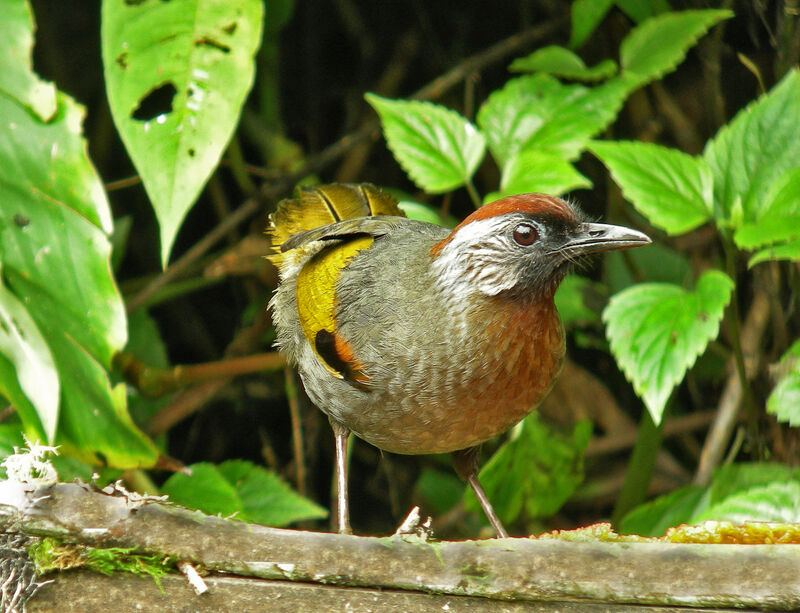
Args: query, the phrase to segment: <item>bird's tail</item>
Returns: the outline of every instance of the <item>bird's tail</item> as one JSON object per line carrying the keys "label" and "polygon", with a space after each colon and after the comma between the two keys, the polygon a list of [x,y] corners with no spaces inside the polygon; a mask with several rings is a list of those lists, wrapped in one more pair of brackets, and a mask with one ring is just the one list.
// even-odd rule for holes
{"label": "bird's tail", "polygon": [[280,246],[293,235],[325,225],[356,217],[382,215],[406,216],[399,207],[395,198],[369,183],[333,183],[311,187],[300,187],[293,198],[287,198],[278,203],[275,212],[270,215],[266,233],[271,245],[269,259],[275,264],[279,266],[284,255],[280,250]]}

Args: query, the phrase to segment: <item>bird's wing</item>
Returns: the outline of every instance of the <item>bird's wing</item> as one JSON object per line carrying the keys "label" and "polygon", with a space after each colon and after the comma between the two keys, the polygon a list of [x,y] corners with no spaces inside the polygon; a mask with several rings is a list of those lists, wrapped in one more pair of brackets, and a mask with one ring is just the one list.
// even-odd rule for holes
{"label": "bird's wing", "polygon": [[314,241],[346,240],[359,236],[369,236],[375,238],[389,233],[400,224],[409,223],[405,217],[382,216],[362,217],[349,219],[296,234],[291,237],[281,245],[281,253],[304,246]]}

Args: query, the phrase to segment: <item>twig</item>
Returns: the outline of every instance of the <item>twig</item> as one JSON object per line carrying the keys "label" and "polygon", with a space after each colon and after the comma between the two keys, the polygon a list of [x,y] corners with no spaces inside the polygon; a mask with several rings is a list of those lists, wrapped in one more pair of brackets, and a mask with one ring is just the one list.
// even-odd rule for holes
{"label": "twig", "polygon": [[[368,139],[377,139],[379,135],[379,123],[375,121],[340,139],[316,155],[311,157],[301,169],[261,189],[259,197],[248,199],[139,292],[127,302],[127,311],[131,312],[141,307],[155,291],[179,276],[231,230],[263,209],[264,203],[272,201],[284,194],[303,178],[319,171],[353,147]],[[462,80],[524,47],[553,34],[562,25],[562,21],[553,21],[514,35],[465,60],[412,95],[412,99],[436,99]]]}
{"label": "twig", "polygon": [[129,354],[119,353],[114,357],[115,366],[119,367],[126,380],[148,396],[159,397],[191,384],[200,383],[213,379],[224,378],[228,379],[237,376],[259,372],[276,370],[285,364],[285,358],[276,351],[247,356],[227,358],[223,360],[191,365],[178,365],[164,369],[152,367],[144,364]]}
{"label": "twig", "polygon": [[296,473],[295,477],[297,490],[301,495],[306,495],[306,472],[303,441],[302,422],[299,409],[297,389],[294,378],[294,370],[288,365],[284,365],[284,373],[286,396],[289,403],[292,431],[293,454],[294,452]]}
{"label": "twig", "polygon": [[[624,450],[634,445],[637,437],[637,431],[627,431],[620,434],[615,434],[593,439],[588,445],[585,454],[586,458],[606,455]],[[704,428],[713,422],[717,411],[706,411],[667,419],[664,424],[662,435],[665,438]]]}
{"label": "twig", "polygon": [[145,429],[151,436],[157,436],[167,431],[179,422],[196,411],[210,400],[223,388],[233,380],[230,378],[210,381],[191,388],[176,395],[169,404],[157,413],[148,423]]}

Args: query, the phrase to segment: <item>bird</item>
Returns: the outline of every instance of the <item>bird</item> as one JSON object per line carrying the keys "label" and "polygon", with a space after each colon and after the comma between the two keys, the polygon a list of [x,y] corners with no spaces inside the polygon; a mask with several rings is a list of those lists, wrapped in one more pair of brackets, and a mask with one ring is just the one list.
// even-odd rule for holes
{"label": "bird", "polygon": [[269,303],[278,348],[297,369],[310,400],[328,416],[335,438],[336,525],[340,533],[351,533],[347,489],[347,442],[351,433],[384,451],[412,455],[451,452],[455,471],[470,486],[499,539],[508,535],[478,480],[478,448],[484,442],[510,429],[535,409],[549,391],[562,366],[565,354],[565,333],[554,302],[555,290],[575,262],[589,254],[646,245],[652,241],[643,233],[626,227],[589,222],[577,207],[558,197],[535,193],[510,195],[480,207],[452,229],[406,218],[395,198],[370,183],[338,183],[299,188],[294,197],[282,200],[271,215],[266,233],[272,245],[271,259],[279,269],[279,283]]}

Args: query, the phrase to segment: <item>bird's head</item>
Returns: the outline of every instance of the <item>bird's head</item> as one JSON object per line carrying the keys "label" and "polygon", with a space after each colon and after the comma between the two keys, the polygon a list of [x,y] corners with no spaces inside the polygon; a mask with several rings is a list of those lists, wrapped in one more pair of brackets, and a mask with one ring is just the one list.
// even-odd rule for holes
{"label": "bird's head", "polygon": [[460,223],[447,237],[432,248],[433,268],[441,288],[458,299],[477,293],[489,296],[505,295],[527,299],[538,299],[551,297],[571,266],[582,256],[600,252],[646,245],[652,241],[644,234],[626,227],[587,222],[579,211],[562,199],[542,194],[522,194],[504,198],[483,206]]}

